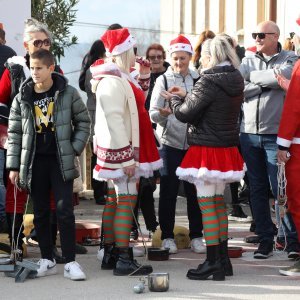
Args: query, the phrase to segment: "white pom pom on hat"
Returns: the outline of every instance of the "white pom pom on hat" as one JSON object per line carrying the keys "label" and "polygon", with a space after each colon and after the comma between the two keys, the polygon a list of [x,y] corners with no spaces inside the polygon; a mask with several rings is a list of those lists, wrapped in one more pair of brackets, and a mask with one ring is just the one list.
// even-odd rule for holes
{"label": "white pom pom on hat", "polygon": [[180,34],[177,38],[173,39],[170,43],[169,49],[168,50],[170,54],[177,51],[185,51],[191,54],[193,54],[193,50],[192,46],[190,42],[185,36],[181,35]]}
{"label": "white pom pom on hat", "polygon": [[107,30],[103,35],[101,38],[102,42],[103,42],[106,49],[106,55],[108,56],[112,56],[119,55],[128,50],[136,45],[136,41],[134,37],[130,34],[127,28],[120,28],[122,29],[112,30]]}

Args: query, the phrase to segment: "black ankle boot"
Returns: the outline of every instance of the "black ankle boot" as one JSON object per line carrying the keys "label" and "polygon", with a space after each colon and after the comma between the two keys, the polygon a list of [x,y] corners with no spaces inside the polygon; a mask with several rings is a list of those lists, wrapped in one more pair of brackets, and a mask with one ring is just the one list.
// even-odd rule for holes
{"label": "black ankle boot", "polygon": [[228,276],[233,276],[233,270],[232,265],[230,259],[228,255],[228,240],[227,240],[220,243],[220,256],[222,265],[225,271],[225,275]]}
{"label": "black ankle boot", "polygon": [[214,281],[215,280],[217,281],[221,281],[225,280],[225,272],[220,259],[220,245],[216,245],[212,246],[207,246],[207,257],[206,261],[202,264],[199,265],[197,269],[190,269],[187,274],[188,279],[199,280],[205,280],[212,276]]}
{"label": "black ankle boot", "polygon": [[115,268],[116,266],[117,259],[118,255],[117,248],[115,248],[114,244],[108,244],[104,245],[104,253],[101,265],[101,269],[106,270],[111,270]]}
{"label": "black ankle boot", "polygon": [[137,261],[133,259],[133,255],[132,248],[124,247],[126,248],[118,248],[118,259],[116,265],[114,269],[113,274],[119,276],[128,275],[132,273],[132,275],[136,276],[147,275],[153,272],[153,270],[152,266],[148,265],[140,265]]}

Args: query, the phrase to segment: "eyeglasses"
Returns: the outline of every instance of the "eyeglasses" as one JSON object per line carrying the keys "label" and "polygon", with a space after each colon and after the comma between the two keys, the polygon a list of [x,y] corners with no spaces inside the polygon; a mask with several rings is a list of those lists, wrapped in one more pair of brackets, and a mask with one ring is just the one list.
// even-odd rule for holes
{"label": "eyeglasses", "polygon": [[46,39],[42,40],[34,40],[32,43],[35,47],[40,48],[43,46],[43,43],[46,47],[51,45],[51,42],[49,38]]}
{"label": "eyeglasses", "polygon": [[269,35],[275,34],[277,33],[265,33],[261,32],[259,33],[252,33],[252,38],[255,39],[256,39],[257,36],[259,39],[265,39],[266,35],[267,34],[271,34]]}
{"label": "eyeglasses", "polygon": [[148,57],[150,61],[151,60],[162,60],[163,59],[163,55],[153,55]]}

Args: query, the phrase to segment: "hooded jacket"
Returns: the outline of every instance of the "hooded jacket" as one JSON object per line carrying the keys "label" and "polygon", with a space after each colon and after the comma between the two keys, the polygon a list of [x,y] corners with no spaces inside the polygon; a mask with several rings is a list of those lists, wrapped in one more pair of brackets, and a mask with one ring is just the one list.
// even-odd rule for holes
{"label": "hooded jacket", "polygon": [[238,120],[243,97],[244,81],[239,71],[232,66],[218,66],[204,71],[191,92],[187,94],[184,100],[174,97],[171,100],[171,107],[176,118],[184,123],[188,123],[188,130],[187,139],[189,145],[199,145],[213,147],[231,147],[239,145],[239,129]]}
{"label": "hooded jacket", "polygon": [[[172,147],[177,149],[186,150],[188,147],[186,133],[187,135],[187,125],[176,119],[175,115],[171,114],[166,117],[159,114],[158,108],[169,107],[169,103],[160,95],[166,88],[164,77],[165,76],[161,75],[157,79],[152,93],[149,112],[150,116],[152,122],[158,124],[156,131],[161,139],[161,143]],[[198,73],[190,69],[188,74],[185,76],[174,72],[171,66],[170,66],[165,73],[167,81],[167,88],[174,86],[179,86],[183,88],[188,92],[189,92],[193,89],[194,79],[198,79],[199,75]]]}
{"label": "hooded jacket", "polygon": [[[90,132],[90,118],[86,107],[75,88],[67,84],[66,78],[58,73],[53,73],[52,76],[56,89],[54,100],[54,110],[53,114],[54,118],[55,137],[57,146],[57,156],[64,181],[72,180],[79,176],[78,172],[74,165],[74,158],[82,153],[88,140]],[[34,108],[32,94],[34,84],[30,76],[21,86],[20,91],[14,99],[12,105],[9,118],[8,137],[7,160],[6,165],[7,169],[19,171],[20,186],[25,189],[30,189],[32,174],[32,166],[35,155],[36,141],[36,129]]]}

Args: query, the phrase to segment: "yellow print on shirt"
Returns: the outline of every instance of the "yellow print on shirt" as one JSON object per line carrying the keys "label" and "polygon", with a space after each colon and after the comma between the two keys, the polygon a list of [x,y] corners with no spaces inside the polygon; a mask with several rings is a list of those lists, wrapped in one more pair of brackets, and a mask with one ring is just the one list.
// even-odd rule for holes
{"label": "yellow print on shirt", "polygon": [[47,132],[52,131],[54,131],[53,124],[53,109],[54,105],[53,98],[51,97],[46,97],[46,98],[39,100],[35,101],[34,103],[35,109],[36,125],[36,129],[37,133]]}

